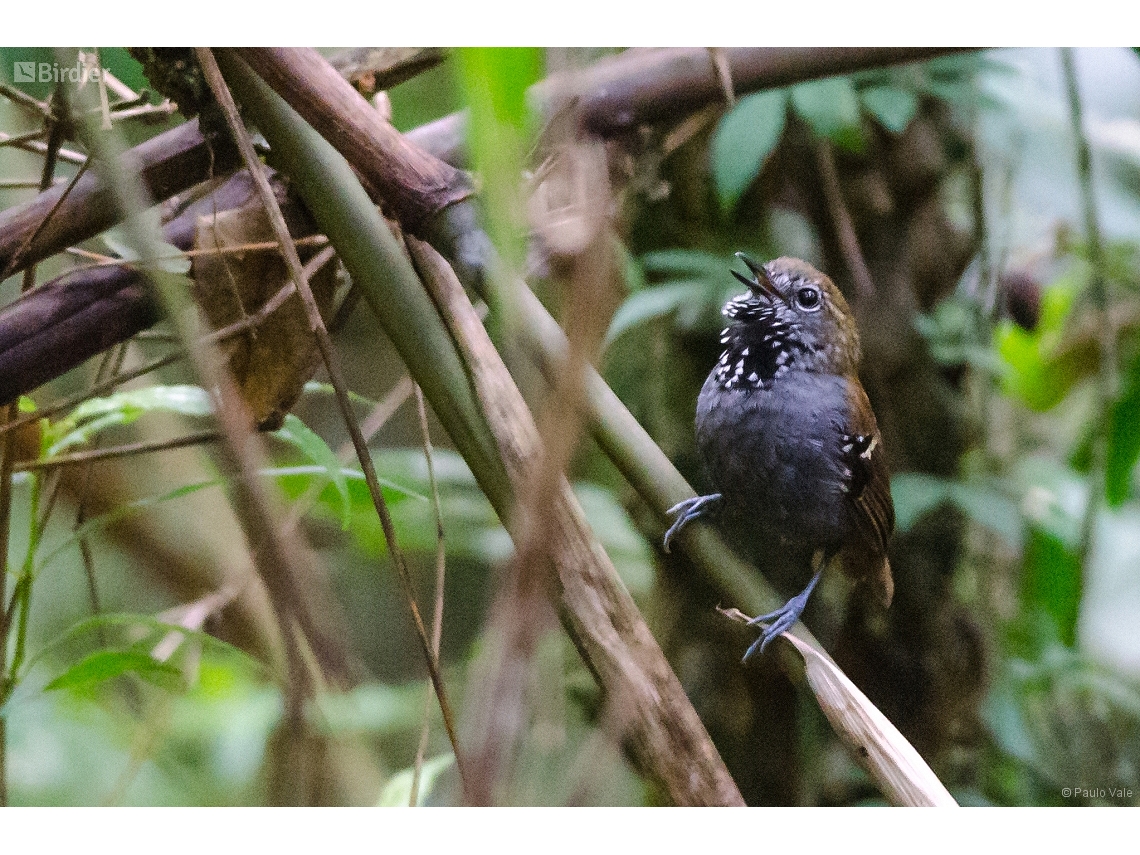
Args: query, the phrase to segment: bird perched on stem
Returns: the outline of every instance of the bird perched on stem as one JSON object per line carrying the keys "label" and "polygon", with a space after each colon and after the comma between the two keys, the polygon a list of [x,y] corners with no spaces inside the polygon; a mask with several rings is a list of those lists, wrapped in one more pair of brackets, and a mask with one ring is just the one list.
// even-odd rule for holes
{"label": "bird perched on stem", "polygon": [[825,567],[837,559],[850,577],[869,585],[885,608],[892,601],[893,583],[886,551],[895,521],[887,465],[875,416],[857,374],[861,350],[855,322],[845,298],[829,278],[802,260],[781,257],[762,266],[738,252],[753,277],[731,271],[749,290],[727,303],[722,312],[731,320],[720,337],[725,349],[701,389],[696,412],[696,433],[700,453],[715,492],[679,503],[668,513],[678,515],[665,536],[665,550],[688,522],[707,514],[735,546],[760,565],[802,578],[811,575],[806,587],[779,610],[749,620],[764,631],[745,653],[745,661],[797,622]]}

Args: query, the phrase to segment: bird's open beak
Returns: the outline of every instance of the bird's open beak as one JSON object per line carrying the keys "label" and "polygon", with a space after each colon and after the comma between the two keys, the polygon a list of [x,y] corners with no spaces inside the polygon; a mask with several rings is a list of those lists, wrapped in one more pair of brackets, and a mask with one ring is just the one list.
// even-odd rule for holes
{"label": "bird's open beak", "polygon": [[771,282],[764,267],[755,262],[742,252],[737,252],[736,257],[742,261],[755,276],[752,280],[733,269],[732,273],[737,279],[748,287],[750,291],[758,296],[763,295],[770,300],[778,300],[783,301],[783,297]]}

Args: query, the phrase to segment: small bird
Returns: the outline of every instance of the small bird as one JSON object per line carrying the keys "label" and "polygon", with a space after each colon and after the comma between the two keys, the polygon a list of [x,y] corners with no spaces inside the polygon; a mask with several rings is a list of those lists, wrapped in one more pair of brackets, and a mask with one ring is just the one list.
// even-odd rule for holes
{"label": "small bird", "polygon": [[825,567],[836,557],[850,577],[869,585],[884,607],[889,606],[894,589],[886,548],[895,524],[885,452],[874,414],[857,374],[861,354],[856,326],[847,302],[832,280],[802,260],[784,257],[762,265],[737,252],[753,277],[731,271],[749,290],[726,304],[722,312],[731,320],[719,339],[725,347],[700,392],[696,413],[696,434],[700,454],[715,492],[683,501],[668,511],[677,517],[664,537],[665,550],[688,522],[708,514],[744,555],[764,567],[811,578],[804,590],[776,611],[749,620],[764,629],[743,657],[745,662],[798,620]]}

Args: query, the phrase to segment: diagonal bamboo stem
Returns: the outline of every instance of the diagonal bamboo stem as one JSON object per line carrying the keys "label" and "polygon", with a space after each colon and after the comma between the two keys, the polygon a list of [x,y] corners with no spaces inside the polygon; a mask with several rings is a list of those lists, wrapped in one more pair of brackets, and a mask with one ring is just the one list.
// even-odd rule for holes
{"label": "diagonal bamboo stem", "polygon": [[321,356],[334,388],[342,417],[347,427],[375,509],[380,520],[385,540],[419,638],[462,780],[466,779],[464,762],[438,663],[417,605],[413,582],[407,568],[381,488],[373,460],[351,404],[338,357],[334,349],[283,214],[254,151],[252,142],[241,121],[236,104],[212,52],[207,48],[198,48],[196,54],[208,83],[223,111],[244,163],[252,176],[289,269],[292,280],[302,299],[310,329],[316,339]]}

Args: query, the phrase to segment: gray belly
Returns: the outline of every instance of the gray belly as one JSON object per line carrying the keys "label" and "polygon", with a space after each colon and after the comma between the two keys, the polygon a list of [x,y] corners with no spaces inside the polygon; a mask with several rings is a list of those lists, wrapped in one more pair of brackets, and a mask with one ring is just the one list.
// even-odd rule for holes
{"label": "gray belly", "polygon": [[698,399],[696,427],[699,450],[714,488],[723,495],[721,513],[734,542],[755,549],[770,549],[774,546],[798,546],[809,554],[816,548],[837,549],[847,535],[846,480],[840,451],[848,420],[847,379],[840,376],[794,371],[782,376],[771,389],[721,389],[710,375]]}

